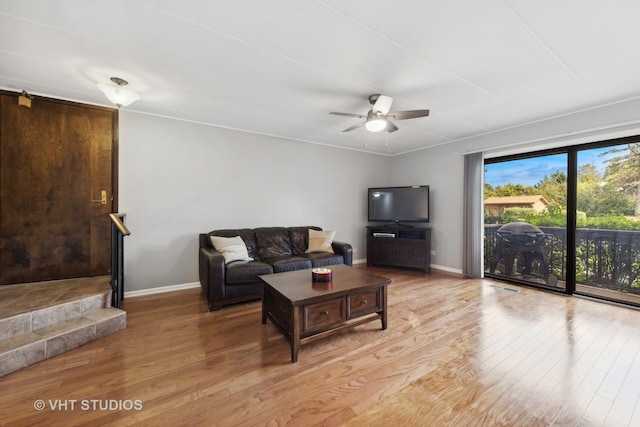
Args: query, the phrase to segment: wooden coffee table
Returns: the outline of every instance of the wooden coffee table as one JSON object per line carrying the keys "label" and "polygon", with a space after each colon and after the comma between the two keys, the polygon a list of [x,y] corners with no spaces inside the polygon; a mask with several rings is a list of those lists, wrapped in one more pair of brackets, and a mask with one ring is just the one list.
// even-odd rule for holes
{"label": "wooden coffee table", "polygon": [[291,362],[297,362],[300,345],[326,337],[346,328],[351,328],[380,318],[383,330],[387,328],[387,286],[392,280],[343,265],[332,265],[333,276],[331,282],[313,282],[310,269],[259,276],[263,283],[262,310],[262,324],[266,324],[268,316],[278,326],[291,343]]}

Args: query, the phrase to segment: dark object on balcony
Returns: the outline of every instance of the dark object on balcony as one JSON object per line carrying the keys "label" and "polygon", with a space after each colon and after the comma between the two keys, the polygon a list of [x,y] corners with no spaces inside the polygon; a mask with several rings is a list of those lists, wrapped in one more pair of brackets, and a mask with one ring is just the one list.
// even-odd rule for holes
{"label": "dark object on balcony", "polygon": [[514,222],[502,226],[496,231],[497,237],[497,244],[490,262],[490,273],[494,273],[498,264],[501,262],[504,264],[504,274],[511,277],[514,273],[514,263],[519,255],[522,263],[522,269],[520,273],[524,275],[534,275],[533,271],[534,262],[537,260],[540,266],[539,273],[548,285],[555,286],[557,283],[557,279],[554,275],[550,274],[547,258],[544,252],[544,243],[548,237],[538,226],[524,222]]}

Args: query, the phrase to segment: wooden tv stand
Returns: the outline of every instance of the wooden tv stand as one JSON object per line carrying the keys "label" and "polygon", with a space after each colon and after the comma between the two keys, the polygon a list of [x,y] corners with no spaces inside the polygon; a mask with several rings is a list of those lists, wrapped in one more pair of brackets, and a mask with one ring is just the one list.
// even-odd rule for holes
{"label": "wooden tv stand", "polygon": [[367,266],[377,265],[416,268],[428,273],[430,272],[430,252],[431,232],[430,228],[413,226],[409,227],[398,225],[367,226]]}

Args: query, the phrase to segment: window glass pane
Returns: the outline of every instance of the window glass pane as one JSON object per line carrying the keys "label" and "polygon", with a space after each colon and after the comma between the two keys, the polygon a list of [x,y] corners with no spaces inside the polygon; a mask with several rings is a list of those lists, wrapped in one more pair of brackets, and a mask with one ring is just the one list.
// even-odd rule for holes
{"label": "window glass pane", "polygon": [[578,157],[576,256],[576,292],[609,299],[640,304],[640,144],[635,143],[578,151]]}
{"label": "window glass pane", "polygon": [[487,162],[485,168],[485,274],[538,286],[565,289],[566,276],[567,156],[563,153],[494,163]]}

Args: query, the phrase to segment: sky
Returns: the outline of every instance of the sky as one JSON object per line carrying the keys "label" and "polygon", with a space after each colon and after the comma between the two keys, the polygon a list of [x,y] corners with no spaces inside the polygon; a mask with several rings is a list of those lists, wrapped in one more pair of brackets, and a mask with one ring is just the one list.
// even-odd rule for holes
{"label": "sky", "polygon": [[[563,172],[567,175],[567,154],[555,154],[555,155],[490,164],[485,164],[485,183],[489,184],[494,187],[509,184],[521,184],[524,186],[532,186],[538,183],[546,176],[550,176],[557,171]],[[603,173],[606,167],[606,159],[616,155],[621,155],[619,153],[602,156],[600,154],[609,150],[613,147],[600,148],[587,150],[578,152],[578,167],[583,164],[588,163],[594,163],[599,172]]]}

